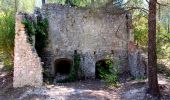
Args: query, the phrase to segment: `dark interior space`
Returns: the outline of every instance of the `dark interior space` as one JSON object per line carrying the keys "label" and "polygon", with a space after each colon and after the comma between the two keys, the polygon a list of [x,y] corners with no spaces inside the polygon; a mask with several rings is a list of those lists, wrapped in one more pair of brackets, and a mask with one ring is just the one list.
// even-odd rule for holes
{"label": "dark interior space", "polygon": [[68,59],[62,58],[63,59],[59,59],[55,61],[55,74],[60,73],[58,74],[64,75],[68,75],[70,73],[72,65],[72,61]]}
{"label": "dark interior space", "polygon": [[95,78],[98,79],[102,79],[101,74],[104,73],[110,73],[110,71],[109,71],[111,64],[112,66],[112,61],[111,60],[103,59],[105,60],[100,60],[96,62],[95,71]]}

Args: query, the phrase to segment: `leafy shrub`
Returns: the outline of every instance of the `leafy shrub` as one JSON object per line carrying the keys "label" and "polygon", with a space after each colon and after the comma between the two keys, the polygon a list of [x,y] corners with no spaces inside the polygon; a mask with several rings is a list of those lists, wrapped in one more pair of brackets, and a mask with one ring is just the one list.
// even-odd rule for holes
{"label": "leafy shrub", "polygon": [[4,13],[0,13],[0,60],[1,58],[3,62],[6,69],[6,70],[11,71],[13,67],[13,63],[14,51],[14,45],[15,29],[15,17],[14,17],[15,15],[13,11],[11,11]]}
{"label": "leafy shrub", "polygon": [[36,37],[35,46],[35,47],[39,54],[40,53],[44,50],[42,49],[45,48],[47,46],[48,42],[47,43],[48,34],[47,30],[48,28],[48,21],[45,17],[45,19],[39,18],[36,25],[36,31],[35,29],[36,35],[35,39]]}
{"label": "leafy shrub", "polygon": [[29,39],[30,44],[34,44],[33,43],[32,35],[33,37],[36,33],[36,30],[35,23],[27,19],[23,19],[22,22],[22,24],[24,24],[27,30],[26,31],[28,32],[26,32],[28,36],[28,41]]}
{"label": "leafy shrub", "polygon": [[109,85],[111,85],[116,86],[119,78],[120,70],[119,69],[120,61],[115,61],[114,63],[110,60],[104,60],[105,63],[108,68],[107,69],[103,67],[101,63],[99,63],[101,62],[97,63],[97,68],[99,72],[99,75],[101,78],[102,79]]}
{"label": "leafy shrub", "polygon": [[48,34],[47,30],[48,26],[48,21],[47,19],[43,19],[39,18],[37,21],[37,23],[34,22],[28,19],[24,19],[22,22],[26,27],[27,31],[28,39],[31,45],[32,44],[33,46],[33,40],[32,36],[35,36],[36,40],[35,38],[36,41],[35,42],[35,47],[39,54],[43,49],[44,48],[45,48],[47,44],[47,38]]}

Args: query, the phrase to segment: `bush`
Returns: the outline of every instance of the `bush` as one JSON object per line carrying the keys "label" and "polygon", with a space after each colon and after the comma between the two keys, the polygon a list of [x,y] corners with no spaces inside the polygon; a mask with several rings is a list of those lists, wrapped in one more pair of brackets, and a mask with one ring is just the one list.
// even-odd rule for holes
{"label": "bush", "polygon": [[5,65],[6,70],[11,71],[13,66],[14,49],[14,45],[15,29],[15,21],[14,12],[12,11],[10,11],[6,13],[0,13],[0,60],[1,58],[4,63],[4,67]]}
{"label": "bush", "polygon": [[35,38],[35,47],[39,55],[40,55],[40,54],[47,45],[47,38],[48,34],[47,30],[48,26],[48,20],[46,19],[38,18],[37,23],[34,22],[28,19],[26,19],[22,20],[22,23],[26,26],[27,32],[26,32],[28,36],[29,43],[33,45],[33,41],[34,42],[32,38],[32,36],[35,36],[36,40]]}
{"label": "bush", "polygon": [[110,85],[117,86],[117,83],[119,78],[120,70],[119,69],[120,61],[115,61],[114,63],[110,60],[104,60],[106,64],[108,67],[108,69],[105,69],[99,62],[97,65],[99,71],[99,75],[101,78],[102,79],[106,82],[106,84]]}

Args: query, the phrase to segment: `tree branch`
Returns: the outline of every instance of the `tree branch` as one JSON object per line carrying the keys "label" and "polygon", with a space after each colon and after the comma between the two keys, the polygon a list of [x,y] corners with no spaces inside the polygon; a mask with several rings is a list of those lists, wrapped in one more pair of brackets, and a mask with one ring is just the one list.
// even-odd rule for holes
{"label": "tree branch", "polygon": [[140,7],[126,7],[124,8],[130,11],[131,10],[136,10],[137,9],[142,11],[148,14],[148,11],[150,10]]}

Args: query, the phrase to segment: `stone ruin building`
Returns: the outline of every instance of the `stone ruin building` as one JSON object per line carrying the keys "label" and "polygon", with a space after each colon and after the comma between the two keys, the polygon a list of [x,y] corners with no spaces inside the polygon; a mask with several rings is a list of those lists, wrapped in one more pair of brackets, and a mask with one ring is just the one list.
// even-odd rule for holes
{"label": "stone ruin building", "polygon": [[[43,83],[43,75],[42,73],[44,68],[49,70],[50,75],[55,77],[57,73],[69,73],[71,68],[74,63],[74,56],[75,52],[80,54],[80,67],[83,72],[85,77],[90,78],[95,78],[96,74],[96,63],[100,61],[110,59],[113,63],[117,60],[121,60],[120,69],[121,73],[128,72],[135,77],[145,76],[144,75],[146,71],[146,66],[145,59],[137,49],[133,42],[132,26],[130,13],[120,8],[112,7],[108,7],[96,9],[90,9],[70,7],[65,5],[50,4],[46,4],[39,10],[42,17],[48,19],[48,45],[45,49],[42,58],[38,57],[37,53],[34,47],[28,41],[25,27],[22,23],[22,20],[26,17],[22,14],[16,14],[16,30],[14,55],[14,72],[13,87],[21,87],[26,85],[37,86],[41,86]],[[34,18],[36,19],[36,14],[34,14]]]}

